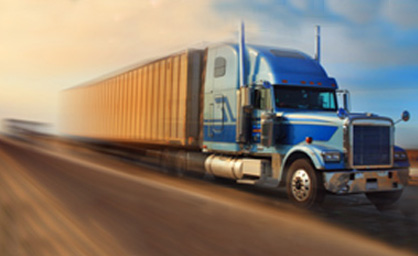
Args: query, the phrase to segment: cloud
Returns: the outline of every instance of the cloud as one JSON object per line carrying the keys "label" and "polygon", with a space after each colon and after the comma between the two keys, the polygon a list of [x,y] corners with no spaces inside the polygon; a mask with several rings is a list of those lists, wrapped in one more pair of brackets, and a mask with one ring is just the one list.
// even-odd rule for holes
{"label": "cloud", "polygon": [[288,3],[289,3],[291,8],[293,9],[293,8],[297,10],[305,15],[312,16],[321,16],[326,15],[326,11],[325,0],[289,0]]}
{"label": "cloud", "polygon": [[400,1],[396,0],[387,0],[384,7],[383,12],[386,18],[390,21],[396,24],[401,26],[406,29],[412,29],[410,28],[418,29],[418,5],[416,0],[404,0]]}
{"label": "cloud", "polygon": [[387,0],[373,0],[369,1],[353,0],[328,0],[320,1],[292,0],[275,2],[267,0],[260,2],[245,0],[229,0],[215,3],[215,9],[223,15],[237,19],[244,16],[248,24],[254,24],[248,31],[247,35],[249,42],[277,45],[288,48],[298,49],[313,55],[314,26],[318,24],[322,26],[322,39],[323,61],[330,63],[361,63],[373,66],[414,65],[418,63],[418,31],[400,29],[385,16],[384,11],[387,7]]}
{"label": "cloud", "polygon": [[329,7],[330,11],[336,14],[341,16],[347,20],[356,24],[366,24],[373,21],[379,16],[384,0],[370,0],[366,1],[360,0],[326,0],[327,6]]}
{"label": "cloud", "polygon": [[[2,110],[6,109],[15,116],[27,118],[27,113],[31,113],[38,118],[44,113],[44,120],[54,120],[46,104],[39,104],[39,91],[44,92],[43,102],[48,102],[48,99],[56,99],[59,91],[64,88],[77,84],[136,62],[182,49],[191,43],[203,41],[215,41],[230,35],[232,29],[223,23],[228,17],[222,17],[211,11],[211,0],[195,1],[176,1],[164,0],[142,1],[120,1],[102,0],[80,1],[64,1],[46,0],[38,3],[28,0],[2,2],[0,10],[0,32],[3,36],[0,42],[0,68],[2,72],[0,83]],[[50,101],[50,107],[56,107],[55,101]],[[38,109],[36,116],[31,109]],[[19,102],[19,107],[11,102]]]}
{"label": "cloud", "polygon": [[9,36],[2,38],[0,53],[2,57],[0,61],[0,66],[10,70],[18,70],[25,73],[50,73],[61,74],[77,70],[90,69],[95,66],[103,70],[112,66],[126,65],[136,61],[158,55],[163,51],[173,50],[191,42],[203,40],[215,40],[229,33],[223,23],[223,18],[206,11],[210,8],[210,1],[170,1],[166,0],[152,1],[119,1],[99,0],[70,2],[62,1],[57,4],[52,0],[44,2],[38,6],[28,4],[32,1],[16,1],[7,8],[0,11],[1,23],[0,32]]}
{"label": "cloud", "polygon": [[291,0],[289,1],[291,5],[297,9],[301,10],[302,11],[307,11],[309,10],[309,6],[310,6],[309,0]]}

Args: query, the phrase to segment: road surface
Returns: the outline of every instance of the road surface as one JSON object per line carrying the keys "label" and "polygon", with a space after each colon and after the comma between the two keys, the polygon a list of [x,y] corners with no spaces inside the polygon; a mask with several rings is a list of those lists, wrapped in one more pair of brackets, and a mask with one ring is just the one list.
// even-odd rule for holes
{"label": "road surface", "polygon": [[141,255],[350,255],[416,255],[418,247],[415,243],[418,236],[416,202],[417,187],[411,187],[404,196],[397,209],[382,213],[378,211],[362,196],[346,197],[328,197],[323,210],[308,212],[292,207],[285,198],[284,192],[258,189],[190,177],[179,178],[165,174],[154,168],[123,161],[87,150],[56,144],[42,147],[0,137],[0,255]]}

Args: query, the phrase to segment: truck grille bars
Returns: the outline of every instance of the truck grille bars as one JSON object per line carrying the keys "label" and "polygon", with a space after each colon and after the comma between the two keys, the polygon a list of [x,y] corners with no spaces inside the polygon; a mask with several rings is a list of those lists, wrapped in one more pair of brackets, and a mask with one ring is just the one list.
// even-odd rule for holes
{"label": "truck grille bars", "polygon": [[345,151],[348,153],[348,161],[351,168],[356,168],[360,169],[369,168],[388,168],[393,166],[393,124],[392,120],[378,117],[367,119],[353,119],[349,120],[348,129],[346,129],[345,141],[349,143],[344,144],[349,148]]}
{"label": "truck grille bars", "polygon": [[371,126],[355,125],[353,128],[353,166],[366,166],[377,165],[390,166],[391,162],[390,127],[388,126]]}

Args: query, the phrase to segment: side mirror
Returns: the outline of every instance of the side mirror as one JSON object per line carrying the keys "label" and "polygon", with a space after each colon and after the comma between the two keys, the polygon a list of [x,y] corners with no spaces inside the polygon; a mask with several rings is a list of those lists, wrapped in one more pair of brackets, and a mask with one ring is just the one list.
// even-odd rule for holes
{"label": "side mirror", "polygon": [[406,111],[403,111],[401,115],[401,119],[398,120],[394,123],[396,124],[403,120],[404,121],[406,122],[409,121],[410,117],[410,113],[409,112],[405,110]]}
{"label": "side mirror", "polygon": [[349,113],[351,108],[351,104],[350,93],[348,90],[338,90],[336,91],[338,100],[340,107],[342,104],[342,108],[347,112],[345,113]]}
{"label": "side mirror", "polygon": [[410,117],[410,113],[409,112],[405,110],[405,111],[402,112],[402,117],[401,115],[402,120],[406,122],[407,121],[409,121]]}

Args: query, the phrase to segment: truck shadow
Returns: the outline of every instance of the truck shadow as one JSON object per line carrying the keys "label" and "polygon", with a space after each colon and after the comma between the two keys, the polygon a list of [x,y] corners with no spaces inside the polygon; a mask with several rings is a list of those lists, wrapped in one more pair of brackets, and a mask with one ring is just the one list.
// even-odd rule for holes
{"label": "truck shadow", "polygon": [[[391,209],[379,210],[362,194],[346,196],[328,195],[321,206],[310,210],[307,213],[311,216],[321,221],[379,241],[392,246],[411,251],[418,252],[418,244],[416,243],[418,235],[418,186],[411,186],[406,188],[400,200]],[[286,196],[285,190],[275,190],[265,189],[248,186],[244,188],[240,187],[236,184],[230,184],[226,184],[240,190],[248,191],[280,202],[277,207],[290,209],[290,203]]]}

